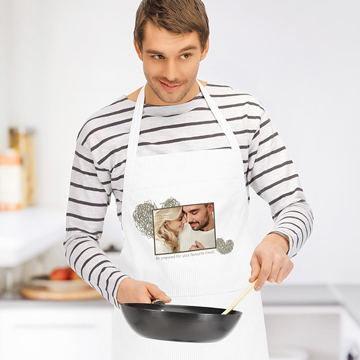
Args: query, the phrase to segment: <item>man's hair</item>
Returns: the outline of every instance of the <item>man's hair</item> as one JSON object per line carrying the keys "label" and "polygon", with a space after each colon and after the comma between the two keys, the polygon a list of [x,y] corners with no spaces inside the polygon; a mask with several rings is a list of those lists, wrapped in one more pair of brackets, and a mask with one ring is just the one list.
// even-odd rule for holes
{"label": "man's hair", "polygon": [[142,49],[142,44],[144,37],[145,26],[149,20],[157,27],[166,29],[168,31],[178,34],[188,33],[194,31],[198,32],[202,50],[204,48],[209,36],[209,24],[204,3],[200,0],[143,0],[140,4],[136,14],[134,33],[134,38],[140,49]]}

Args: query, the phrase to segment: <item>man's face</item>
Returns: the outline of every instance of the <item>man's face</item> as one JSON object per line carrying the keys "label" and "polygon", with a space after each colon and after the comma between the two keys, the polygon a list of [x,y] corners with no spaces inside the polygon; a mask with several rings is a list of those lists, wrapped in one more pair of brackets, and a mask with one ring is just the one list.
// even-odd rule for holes
{"label": "man's face", "polygon": [[143,62],[144,73],[147,80],[147,85],[145,89],[145,98],[146,104],[159,105],[170,105],[184,103],[190,100],[198,94],[199,88],[196,79],[200,61],[206,57],[208,49],[208,44],[202,49],[199,38],[198,33],[194,31],[190,33],[180,34],[176,34],[168,31],[162,28],[158,28],[149,21],[145,27],[144,38],[141,51],[136,41],[135,46],[138,56]]}
{"label": "man's face", "polygon": [[197,205],[185,206],[183,208],[184,213],[185,211],[186,218],[186,222],[188,222],[192,229],[198,231],[196,230],[201,230],[208,227],[210,223],[213,210],[212,205],[212,204],[207,205],[199,204],[201,205]]}

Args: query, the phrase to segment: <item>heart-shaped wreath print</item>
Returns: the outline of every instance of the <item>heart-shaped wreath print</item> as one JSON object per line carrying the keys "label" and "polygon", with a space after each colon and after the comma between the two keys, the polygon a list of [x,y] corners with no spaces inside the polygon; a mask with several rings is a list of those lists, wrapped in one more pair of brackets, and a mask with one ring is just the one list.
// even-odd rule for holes
{"label": "heart-shaped wreath print", "polygon": [[217,238],[216,241],[216,248],[219,253],[223,255],[225,255],[229,253],[233,250],[234,246],[234,242],[231,240],[227,240],[226,242],[221,238]]}
{"label": "heart-shaped wreath print", "polygon": [[[160,208],[150,200],[148,200],[141,204],[137,205],[133,213],[133,218],[136,227],[141,233],[143,235],[150,239],[154,237],[153,226],[153,222],[152,211]],[[180,206],[180,203],[175,199],[171,197],[160,204],[162,208],[168,208],[173,207]]]}

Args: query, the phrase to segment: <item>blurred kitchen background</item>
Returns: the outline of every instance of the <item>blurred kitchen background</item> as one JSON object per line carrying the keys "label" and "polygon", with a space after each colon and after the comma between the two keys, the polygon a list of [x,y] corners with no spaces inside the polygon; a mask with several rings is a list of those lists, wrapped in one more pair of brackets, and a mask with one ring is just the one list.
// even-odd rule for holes
{"label": "blurred kitchen background", "polygon": [[[211,82],[227,84],[257,97],[266,108],[296,165],[304,191],[315,215],[315,227],[311,238],[294,261],[295,269],[282,285],[266,285],[263,291],[264,308],[272,359],[348,360],[360,358],[360,239],[358,234],[360,166],[357,138],[360,130],[358,104],[360,93],[360,3],[356,0],[319,0],[315,1],[269,0],[204,0],[210,20],[210,53],[200,67],[199,78]],[[145,83],[141,63],[133,50],[132,35],[136,10],[140,1],[102,0],[0,0],[0,167],[2,194],[0,189],[0,311],[0,360],[18,359],[35,352],[38,359],[62,359],[67,358],[110,359],[111,329],[111,306],[101,299],[68,300],[70,291],[62,300],[29,300],[18,294],[20,289],[28,284],[34,276],[47,275],[55,268],[67,266],[61,245],[65,235],[65,217],[71,168],[77,132],[91,114],[124,94],[128,94]],[[273,227],[268,206],[252,192],[251,207],[251,225],[255,244]],[[101,244],[104,249],[122,250],[121,228],[112,205],[109,211]],[[14,207],[2,206],[5,187],[7,195],[11,194]],[[62,352],[53,350],[59,341],[67,345]],[[119,253],[112,251],[115,260]]]}

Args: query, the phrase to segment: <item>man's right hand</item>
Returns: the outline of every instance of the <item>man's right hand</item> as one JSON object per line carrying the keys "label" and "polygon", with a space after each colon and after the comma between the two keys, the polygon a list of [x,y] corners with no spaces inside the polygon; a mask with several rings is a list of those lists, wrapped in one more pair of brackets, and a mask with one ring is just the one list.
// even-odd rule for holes
{"label": "man's right hand", "polygon": [[127,303],[150,303],[155,300],[161,300],[165,303],[169,303],[172,299],[169,297],[155,285],[147,282],[142,281],[138,281],[130,278],[125,278],[120,284],[117,294],[117,300],[120,304]]}

